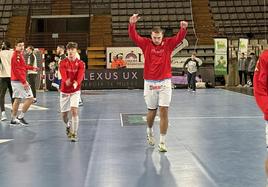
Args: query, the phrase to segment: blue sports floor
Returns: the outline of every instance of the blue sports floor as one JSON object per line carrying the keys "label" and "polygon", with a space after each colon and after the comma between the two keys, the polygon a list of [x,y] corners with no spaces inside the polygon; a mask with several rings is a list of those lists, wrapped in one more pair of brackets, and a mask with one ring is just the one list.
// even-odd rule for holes
{"label": "blue sports floor", "polygon": [[[169,111],[170,123],[166,142],[168,147],[168,153],[159,153],[157,149],[146,145],[146,125],[122,126],[120,114],[146,114],[146,108],[143,97],[143,90],[117,90],[83,91],[84,106],[80,107],[80,119],[79,142],[69,142],[65,134],[65,128],[60,118],[59,107],[59,94],[55,92],[38,93],[38,103],[24,116],[30,123],[30,127],[9,127],[9,121],[0,123],[0,187],[264,187],[266,180],[264,169],[264,162],[266,157],[265,138],[265,128],[261,113],[257,107],[253,97],[246,95],[222,89],[203,89],[193,93],[183,89],[175,89],[173,93],[172,103]],[[157,143],[159,139],[159,123],[157,120],[154,127]],[[6,109],[10,120],[10,109]]]}

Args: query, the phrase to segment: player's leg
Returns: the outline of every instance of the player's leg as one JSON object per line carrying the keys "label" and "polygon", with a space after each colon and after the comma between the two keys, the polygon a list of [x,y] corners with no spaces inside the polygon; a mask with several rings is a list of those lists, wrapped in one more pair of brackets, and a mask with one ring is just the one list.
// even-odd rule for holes
{"label": "player's leg", "polygon": [[5,78],[0,78],[0,100],[1,116],[1,121],[3,121],[7,120],[7,117],[5,111],[5,96],[7,88],[7,85],[5,81]]}
{"label": "player's leg", "polygon": [[147,112],[147,118],[146,116],[147,122],[147,127],[146,131],[147,135],[147,140],[148,144],[153,146],[155,143],[153,131],[153,126],[155,117],[157,112],[158,104],[158,91],[154,89],[155,84],[149,81],[145,81],[144,84],[144,96],[145,102],[147,106],[148,111]]}
{"label": "player's leg", "polygon": [[28,90],[26,90],[24,89],[22,85],[23,84],[20,84],[21,94],[22,94],[22,98],[25,98],[25,100],[23,104],[22,109],[19,115],[18,114],[18,118],[21,124],[24,125],[28,125],[28,123],[24,118],[25,113],[27,112],[33,102],[33,94],[30,86]]}
{"label": "player's leg", "polygon": [[79,102],[81,95],[80,96],[81,92],[79,91],[76,92],[72,94],[71,95],[70,100],[71,112],[73,128],[71,129],[72,131],[71,130],[72,135],[71,140],[75,142],[76,141],[78,141],[78,137],[79,121],[78,110]]}
{"label": "player's leg", "polygon": [[161,88],[162,88],[160,92],[159,93],[159,104],[160,122],[160,142],[158,148],[160,152],[165,152],[167,151],[166,144],[166,136],[169,122],[168,119],[168,109],[170,105],[172,93],[171,82],[170,78],[166,80],[165,80],[160,84],[162,84]]}
{"label": "player's leg", "polygon": [[70,119],[69,121],[69,117],[70,107],[71,109],[70,104],[70,94],[66,94],[61,92],[60,95],[60,108],[63,122],[64,122],[66,129],[66,134],[68,138],[71,138],[71,129],[72,123]]}

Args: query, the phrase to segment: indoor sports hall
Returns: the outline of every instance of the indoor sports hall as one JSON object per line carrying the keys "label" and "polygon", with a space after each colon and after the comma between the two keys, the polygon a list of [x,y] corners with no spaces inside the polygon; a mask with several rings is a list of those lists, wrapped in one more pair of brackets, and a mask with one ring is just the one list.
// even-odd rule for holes
{"label": "indoor sports hall", "polygon": [[[263,53],[268,49],[267,34],[267,18],[268,2],[263,0],[104,0],[0,0],[0,118],[0,187],[267,187],[267,129],[263,114],[256,102],[256,86],[259,79],[253,80],[258,74]],[[24,103],[32,99],[28,110],[21,103],[16,115],[16,102],[22,98]],[[151,112],[156,112],[152,129],[148,126]],[[6,85],[7,79],[12,88],[13,101]],[[34,76],[23,67],[32,66],[32,71],[36,72]],[[67,111],[63,106],[67,95],[69,100]],[[18,92],[14,82],[23,85]],[[70,111],[67,121],[61,116]],[[23,92],[30,93],[25,97],[17,93]],[[73,93],[78,93],[79,97],[71,98]],[[169,128],[163,133],[164,124]],[[266,91],[263,96],[265,101],[267,95]]]}

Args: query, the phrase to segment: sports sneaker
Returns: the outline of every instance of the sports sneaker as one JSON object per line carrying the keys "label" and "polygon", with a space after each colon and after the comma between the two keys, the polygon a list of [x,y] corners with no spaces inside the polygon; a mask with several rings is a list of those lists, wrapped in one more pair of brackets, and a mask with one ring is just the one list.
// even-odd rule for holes
{"label": "sports sneaker", "polygon": [[16,126],[20,125],[20,121],[17,119],[13,119],[15,120],[11,120],[10,125],[11,126]]}
{"label": "sports sneaker", "polygon": [[158,146],[159,153],[160,152],[167,152],[167,149],[165,143],[160,143]]}
{"label": "sports sneaker", "polygon": [[71,133],[71,138],[69,139],[73,142],[77,142],[78,140],[77,134],[73,133],[72,135]]}
{"label": "sports sneaker", "polygon": [[37,103],[37,99],[35,97],[33,100],[33,103]]}
{"label": "sports sneaker", "polygon": [[155,140],[153,135],[149,134],[147,134],[147,143],[152,146],[156,145],[155,144]]}
{"label": "sports sneaker", "polygon": [[7,117],[5,112],[3,111],[1,114],[1,121],[3,121],[7,120]]}
{"label": "sports sneaker", "polygon": [[59,85],[58,84],[53,82],[51,85],[52,86],[56,88],[58,91],[59,89]]}
{"label": "sports sneaker", "polygon": [[17,118],[22,126],[28,126],[29,123],[23,118]]}
{"label": "sports sneaker", "polygon": [[69,139],[71,139],[72,136],[71,131],[71,126],[66,126],[66,134]]}
{"label": "sports sneaker", "polygon": [[83,102],[81,101],[79,101],[79,106],[83,106]]}

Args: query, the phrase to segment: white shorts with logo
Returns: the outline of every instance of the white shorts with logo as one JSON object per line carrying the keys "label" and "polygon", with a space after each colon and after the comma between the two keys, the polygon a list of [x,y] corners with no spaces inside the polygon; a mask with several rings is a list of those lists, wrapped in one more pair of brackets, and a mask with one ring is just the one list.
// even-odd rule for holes
{"label": "white shorts with logo", "polygon": [[80,96],[81,92],[79,91],[77,91],[73,93],[66,93],[60,92],[60,104],[61,112],[65,112],[70,111],[71,107],[77,107],[78,109]]}
{"label": "white shorts with logo", "polygon": [[144,83],[144,96],[146,104],[148,109],[157,109],[159,105],[160,106],[169,107],[171,101],[172,91],[171,83],[171,79],[164,79],[166,80],[157,81],[145,80]]}
{"label": "white shorts with logo", "polygon": [[15,98],[21,99],[28,98],[32,98],[33,96],[33,94],[30,85],[29,88],[30,89],[26,90],[24,89],[23,84],[19,81],[11,81],[11,85],[12,87],[13,93],[12,97]]}

